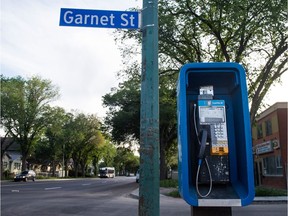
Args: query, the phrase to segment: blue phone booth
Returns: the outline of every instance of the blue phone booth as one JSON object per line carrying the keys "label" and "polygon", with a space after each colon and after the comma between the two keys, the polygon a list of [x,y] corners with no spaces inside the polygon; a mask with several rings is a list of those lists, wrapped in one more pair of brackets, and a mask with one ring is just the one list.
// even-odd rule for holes
{"label": "blue phone booth", "polygon": [[178,138],[178,157],[179,161],[178,166],[179,191],[183,199],[191,206],[246,206],[253,202],[255,191],[254,184],[251,129],[248,105],[248,100],[245,71],[240,64],[224,62],[226,63],[190,63],[186,64],[181,68],[178,81],[177,92]]}

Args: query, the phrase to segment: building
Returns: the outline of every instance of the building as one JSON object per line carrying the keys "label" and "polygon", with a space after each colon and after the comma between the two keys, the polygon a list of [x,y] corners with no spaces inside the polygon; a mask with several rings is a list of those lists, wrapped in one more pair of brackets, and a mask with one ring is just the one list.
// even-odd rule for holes
{"label": "building", "polygon": [[256,120],[256,124],[252,128],[253,147],[255,180],[256,185],[276,188],[287,189],[287,116],[288,102],[278,102],[273,105],[259,115],[259,116]]}
{"label": "building", "polygon": [[22,156],[20,150],[20,145],[17,143],[12,140],[14,139],[7,137],[9,138],[1,138],[1,151],[3,171],[9,173],[13,174],[17,174],[21,172],[22,162],[21,157],[22,159]]}
{"label": "building", "polygon": [[[0,137],[1,143],[1,155],[2,165],[1,163],[3,173],[7,178],[8,176],[12,177],[17,174],[21,173],[22,169],[22,156],[20,144],[15,141],[12,137]],[[47,163],[41,164],[36,163],[38,162],[33,161],[29,160],[31,161],[26,161],[27,167],[27,169],[31,169],[35,171],[37,175],[48,176],[52,176],[53,172],[53,168],[52,163],[51,161],[47,161]],[[63,165],[62,167],[60,163],[56,163],[58,164],[55,164],[55,172],[54,172],[56,176],[61,177],[64,173],[62,169]]]}

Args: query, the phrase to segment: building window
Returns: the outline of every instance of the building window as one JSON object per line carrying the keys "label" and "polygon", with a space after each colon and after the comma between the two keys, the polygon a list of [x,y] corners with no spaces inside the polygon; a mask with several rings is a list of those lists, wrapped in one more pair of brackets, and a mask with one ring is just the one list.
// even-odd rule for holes
{"label": "building window", "polygon": [[266,136],[272,135],[272,124],[271,120],[269,120],[265,121]]}
{"label": "building window", "polygon": [[281,156],[276,156],[276,168],[281,168],[282,170],[283,166],[282,168],[282,163]]}
{"label": "building window", "polygon": [[263,163],[264,175],[275,175],[282,176],[283,174],[283,170],[281,157],[280,155],[278,156],[274,156],[263,158]]}
{"label": "building window", "polygon": [[257,127],[257,139],[263,138],[263,133],[262,124],[258,124]]}
{"label": "building window", "polygon": [[21,168],[21,163],[14,162],[14,169],[20,170]]}

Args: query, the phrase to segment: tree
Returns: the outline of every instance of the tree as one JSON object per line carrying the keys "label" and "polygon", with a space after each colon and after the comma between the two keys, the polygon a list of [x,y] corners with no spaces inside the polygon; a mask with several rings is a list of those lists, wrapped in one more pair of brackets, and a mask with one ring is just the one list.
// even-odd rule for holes
{"label": "tree", "polygon": [[107,142],[99,149],[99,152],[103,153],[102,154],[101,159],[102,159],[104,164],[106,165],[104,166],[110,167],[114,166],[114,159],[117,153],[116,147],[109,141],[105,141]]}
{"label": "tree", "polygon": [[[108,114],[105,119],[105,122],[110,128],[112,136],[112,140],[118,143],[128,143],[132,140],[140,140],[140,73],[130,73],[130,75],[128,70],[128,75],[130,79],[119,84],[119,89],[115,89],[109,94],[103,95],[103,104],[109,107]],[[176,104],[176,91],[174,87],[176,82],[175,75],[168,77],[162,76],[160,80],[160,86],[159,90],[160,100],[160,129],[159,133],[160,139],[160,178],[165,180],[167,172],[167,160],[165,152],[174,144],[177,137]]]}
{"label": "tree", "polygon": [[[159,57],[160,75],[178,74],[182,65],[188,62],[236,62],[240,63],[245,67],[248,87],[248,95],[250,103],[250,118],[253,123],[258,112],[264,107],[263,100],[273,85],[281,80],[281,76],[288,70],[287,65],[288,58],[287,51],[287,41],[286,26],[287,18],[286,1],[282,0],[257,0],[253,1],[245,0],[234,0],[230,1],[216,0],[159,0]],[[121,44],[123,57],[128,64],[133,65],[133,55],[139,52],[138,47],[134,44],[130,46],[132,40],[139,44],[141,43],[141,37],[138,32],[128,31],[121,31],[117,36],[116,40]]]}
{"label": "tree", "polygon": [[122,142],[129,142],[129,139],[139,139],[140,133],[140,126],[139,122],[140,116],[140,86],[139,75],[119,84],[119,89],[113,89],[112,92],[103,96],[103,105],[109,107],[109,111],[105,119],[105,123],[108,127],[108,130],[111,131],[111,138],[119,144]]}
{"label": "tree", "polygon": [[68,175],[68,166],[70,162],[70,160],[72,156],[73,149],[73,145],[75,140],[74,135],[74,131],[78,129],[73,126],[74,116],[72,113],[67,113],[67,120],[63,127],[62,140],[63,138],[63,145],[64,163],[65,177],[69,176]]}
{"label": "tree", "polygon": [[161,73],[175,73],[184,63],[189,62],[216,61],[239,62],[245,66],[249,90],[248,94],[250,101],[250,114],[251,122],[254,122],[257,113],[263,104],[262,101],[272,85],[280,79],[281,75],[287,71],[287,46],[286,21],[287,13],[285,0],[259,0],[251,1],[247,0],[233,1],[205,0],[195,0],[191,1],[187,0],[176,0],[172,1],[162,0],[159,5],[159,50],[161,63],[166,69]]}
{"label": "tree", "polygon": [[86,115],[81,113],[73,116],[70,120],[65,126],[65,130],[64,134],[65,140],[65,156],[67,160],[71,158],[73,159],[75,177],[79,176],[78,175],[78,169],[81,167],[82,176],[84,177],[87,166],[93,160],[93,156],[95,156],[95,151],[104,144],[105,140],[100,131],[100,125],[99,121],[96,116],[90,115]]}
{"label": "tree", "polygon": [[27,80],[20,77],[12,78],[6,78],[1,75],[1,122],[3,125],[5,132],[14,138],[14,140],[20,144],[22,156],[22,170],[27,170],[26,160],[33,151],[37,142],[43,133],[44,129],[47,125],[47,120],[50,107],[48,104],[58,96],[58,89],[50,83],[52,82],[38,77],[33,77]]}
{"label": "tree", "polygon": [[120,175],[123,175],[132,173],[136,173],[136,172],[139,167],[139,162],[140,164],[139,157],[134,155],[134,154],[130,149],[123,147],[118,147],[117,149],[117,153],[114,160],[116,170],[118,170]]}
{"label": "tree", "polygon": [[86,144],[83,150],[82,156],[80,159],[80,163],[81,167],[82,177],[84,177],[87,170],[87,166],[92,163],[94,155],[96,154],[99,149],[100,146],[104,145],[105,141],[100,131],[99,130],[95,132],[94,136],[90,138],[89,143]]}
{"label": "tree", "polygon": [[[35,152],[35,160],[42,164],[52,164],[52,175],[55,176],[56,164],[62,162],[64,153],[63,150],[64,145],[63,132],[64,125],[66,124],[69,119],[69,115],[65,111],[63,108],[58,107],[54,107],[50,109],[47,121],[47,125],[45,128],[44,136],[40,140]],[[64,164],[61,165],[64,166]]]}
{"label": "tree", "polygon": [[160,113],[160,122],[159,126],[160,130],[160,179],[167,179],[167,166],[169,162],[173,156],[173,152],[175,156],[177,151],[174,147],[177,139],[177,120],[176,93],[176,89],[174,88],[175,84],[175,76],[160,76],[160,84],[159,93],[160,99],[159,103]]}
{"label": "tree", "polygon": [[[94,175],[97,176],[100,167],[113,167],[114,165],[114,159],[116,155],[116,149],[114,145],[106,138],[105,141],[105,143],[97,149],[98,150],[94,153],[92,162],[94,167]],[[103,162],[100,163],[100,161],[101,161]],[[100,164],[99,166],[99,162]]]}

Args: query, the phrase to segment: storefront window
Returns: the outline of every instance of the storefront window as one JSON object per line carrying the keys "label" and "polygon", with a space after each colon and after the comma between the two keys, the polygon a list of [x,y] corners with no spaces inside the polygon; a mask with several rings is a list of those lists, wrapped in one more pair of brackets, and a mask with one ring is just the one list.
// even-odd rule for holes
{"label": "storefront window", "polygon": [[264,175],[283,175],[283,170],[281,156],[273,156],[269,157],[263,158],[263,163]]}

